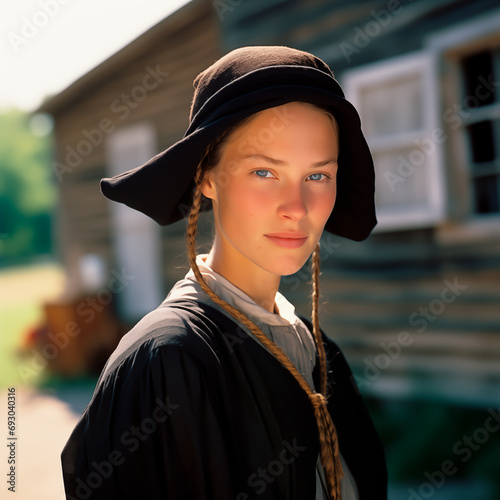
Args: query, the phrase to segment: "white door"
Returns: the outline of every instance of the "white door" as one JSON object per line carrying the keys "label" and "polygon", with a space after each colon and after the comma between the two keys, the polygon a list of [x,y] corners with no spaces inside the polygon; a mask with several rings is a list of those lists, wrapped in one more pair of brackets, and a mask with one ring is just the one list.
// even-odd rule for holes
{"label": "white door", "polygon": [[[119,312],[123,319],[134,322],[159,305],[163,299],[161,257],[160,227],[149,217],[120,203],[110,202],[114,237],[114,247],[117,267],[114,271],[120,274],[122,284],[117,295]],[[155,130],[150,124],[143,123],[119,129],[108,137],[106,149],[109,176],[113,176],[138,166],[150,159],[156,152]]]}

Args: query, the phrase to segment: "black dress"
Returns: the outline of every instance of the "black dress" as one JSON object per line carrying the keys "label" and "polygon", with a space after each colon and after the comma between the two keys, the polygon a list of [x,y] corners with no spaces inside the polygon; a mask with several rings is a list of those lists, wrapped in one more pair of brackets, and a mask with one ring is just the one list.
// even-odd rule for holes
{"label": "black dress", "polygon": [[[265,349],[228,317],[207,305],[183,300],[166,302],[144,317],[123,339],[103,370],[92,399],[74,430],[62,453],[63,475],[67,499],[127,499],[270,500],[315,500],[316,462],[319,450],[317,426],[309,399],[292,375]],[[387,498],[387,476],[383,449],[345,359],[336,344],[323,335],[328,365],[328,381],[331,394],[327,405],[336,426],[343,455],[356,481],[361,500]],[[317,382],[319,372],[315,370],[313,379]]]}

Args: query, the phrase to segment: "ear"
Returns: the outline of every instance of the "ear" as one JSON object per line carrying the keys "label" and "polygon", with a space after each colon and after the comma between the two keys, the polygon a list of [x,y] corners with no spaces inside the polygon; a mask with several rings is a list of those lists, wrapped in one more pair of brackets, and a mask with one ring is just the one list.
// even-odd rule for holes
{"label": "ear", "polygon": [[203,195],[207,198],[212,200],[216,200],[216,186],[214,180],[213,169],[206,172],[201,181],[200,189]]}

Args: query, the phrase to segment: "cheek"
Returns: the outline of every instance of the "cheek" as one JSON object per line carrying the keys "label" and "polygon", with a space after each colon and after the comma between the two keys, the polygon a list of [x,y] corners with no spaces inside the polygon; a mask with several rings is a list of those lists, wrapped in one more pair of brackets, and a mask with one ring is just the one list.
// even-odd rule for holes
{"label": "cheek", "polygon": [[314,213],[314,220],[322,227],[325,225],[332,211],[335,204],[336,196],[336,191],[323,193],[314,193],[312,197],[312,203],[310,211],[312,213]]}
{"label": "cheek", "polygon": [[260,211],[262,206],[255,194],[244,184],[234,179],[223,189],[219,190],[218,197],[218,211],[221,228],[226,237],[232,240],[240,242],[253,232],[253,224],[258,225]]}
{"label": "cheek", "polygon": [[220,194],[219,199],[222,213],[234,219],[250,219],[257,218],[262,214],[266,212],[269,216],[270,202],[271,198],[269,194],[252,188],[248,183],[240,182],[235,178]]}

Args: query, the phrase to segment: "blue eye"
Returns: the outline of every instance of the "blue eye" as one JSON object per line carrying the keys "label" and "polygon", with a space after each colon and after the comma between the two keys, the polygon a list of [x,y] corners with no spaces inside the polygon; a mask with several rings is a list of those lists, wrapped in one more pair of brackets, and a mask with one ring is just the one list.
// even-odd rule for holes
{"label": "blue eye", "polygon": [[253,172],[253,173],[259,177],[264,178],[273,176],[269,170],[261,169],[262,170],[257,170]]}
{"label": "blue eye", "polygon": [[327,178],[325,174],[321,173],[314,173],[316,174],[312,174],[307,178],[313,181],[320,181],[326,178]]}

